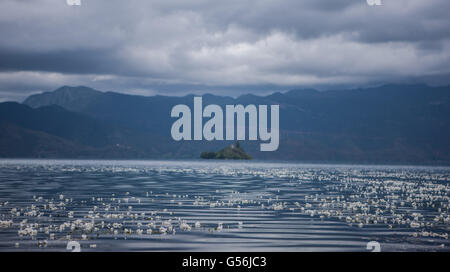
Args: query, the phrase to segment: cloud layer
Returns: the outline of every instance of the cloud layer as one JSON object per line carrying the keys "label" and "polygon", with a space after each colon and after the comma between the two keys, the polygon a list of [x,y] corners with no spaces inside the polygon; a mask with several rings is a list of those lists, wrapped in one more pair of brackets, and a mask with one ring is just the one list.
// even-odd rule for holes
{"label": "cloud layer", "polygon": [[383,6],[368,6],[365,0],[335,0],[331,1],[311,0],[229,0],[225,1],[195,0],[128,1],[116,0],[82,0],[82,6],[68,6],[64,0],[1,0],[0,6],[0,100],[19,100],[31,93],[53,89],[61,85],[87,85],[101,89],[148,95],[155,94],[175,94],[213,92],[232,95],[250,92],[259,93],[301,87],[329,88],[343,86],[359,86],[397,82],[425,82],[431,84],[450,84],[450,2],[446,0],[383,0]]}

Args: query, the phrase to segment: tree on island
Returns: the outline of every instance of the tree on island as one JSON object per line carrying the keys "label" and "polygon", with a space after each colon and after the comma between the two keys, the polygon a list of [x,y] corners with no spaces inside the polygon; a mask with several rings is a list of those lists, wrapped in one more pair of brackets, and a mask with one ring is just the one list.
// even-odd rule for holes
{"label": "tree on island", "polygon": [[244,151],[239,142],[238,140],[235,144],[231,144],[230,146],[223,149],[218,152],[202,152],[200,156],[201,158],[206,159],[223,159],[244,160],[251,160],[252,158],[251,156]]}

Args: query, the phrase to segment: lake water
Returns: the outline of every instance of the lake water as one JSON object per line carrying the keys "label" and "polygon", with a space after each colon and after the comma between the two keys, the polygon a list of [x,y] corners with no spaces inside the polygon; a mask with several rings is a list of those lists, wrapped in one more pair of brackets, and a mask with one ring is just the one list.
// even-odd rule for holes
{"label": "lake water", "polygon": [[0,160],[0,251],[65,251],[69,240],[80,244],[82,251],[326,251],[367,251],[367,242],[378,241],[382,251],[449,251],[450,245],[448,238],[450,230],[449,204],[450,188],[450,168],[440,167],[319,165],[253,162],[201,161],[114,161],[68,160]]}

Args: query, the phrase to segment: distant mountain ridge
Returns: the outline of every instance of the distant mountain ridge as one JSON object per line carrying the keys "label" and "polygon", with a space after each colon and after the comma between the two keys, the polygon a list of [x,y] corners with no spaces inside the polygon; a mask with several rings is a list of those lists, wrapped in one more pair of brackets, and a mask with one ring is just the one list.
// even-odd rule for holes
{"label": "distant mountain ridge", "polygon": [[[312,89],[293,90],[283,93],[275,93],[266,96],[244,95],[237,98],[218,96],[209,94],[203,95],[203,105],[216,104],[223,106],[230,104],[280,104],[280,149],[275,152],[258,152],[259,143],[246,141],[241,143],[255,159],[295,160],[323,162],[398,163],[433,163],[440,164],[450,162],[450,87],[431,87],[424,85],[386,85],[372,88],[332,91],[319,91]],[[26,99],[24,104],[36,109],[44,106],[57,105],[67,110],[88,117],[106,127],[115,128],[106,135],[126,133],[123,144],[131,146],[140,153],[139,157],[166,158],[197,158],[201,150],[218,150],[233,142],[209,142],[205,141],[175,142],[170,138],[170,128],[174,120],[170,116],[170,110],[174,105],[183,104],[193,107],[193,94],[181,97],[159,96],[148,97],[108,92],[102,92],[86,87],[74,87],[64,86],[52,92],[33,95]],[[128,157],[136,156],[130,152]]]}
{"label": "distant mountain ridge", "polygon": [[103,94],[102,92],[84,86],[74,87],[64,86],[52,92],[46,92],[39,94],[30,96],[25,100],[24,104],[34,108],[38,108],[44,106],[54,105],[58,105],[69,110],[75,111],[79,111],[84,108],[88,107],[88,104],[95,100],[95,99]]}
{"label": "distant mountain ridge", "polygon": [[16,157],[27,158],[31,157],[54,158],[140,158],[157,157],[159,152],[145,143],[150,143],[155,139],[154,135],[146,134],[140,135],[126,129],[116,127],[83,114],[69,111],[57,105],[44,106],[34,109],[26,105],[13,102],[0,103],[0,157]]}
{"label": "distant mountain ridge", "polygon": [[78,113],[73,113],[55,105],[41,107],[37,109],[33,109],[27,106],[13,102],[7,102],[5,103],[0,103],[0,147],[0,156],[6,157],[89,157],[98,153],[103,153],[115,145],[112,143],[113,129],[99,122]]}

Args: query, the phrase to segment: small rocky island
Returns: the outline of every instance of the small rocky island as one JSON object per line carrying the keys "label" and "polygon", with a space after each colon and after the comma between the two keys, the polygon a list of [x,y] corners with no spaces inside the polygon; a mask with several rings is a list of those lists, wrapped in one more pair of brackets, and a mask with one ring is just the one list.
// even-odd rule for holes
{"label": "small rocky island", "polygon": [[250,160],[253,158],[243,150],[239,142],[234,143],[236,144],[231,144],[230,146],[223,149],[218,152],[202,152],[200,156],[203,159],[223,159],[244,160]]}

